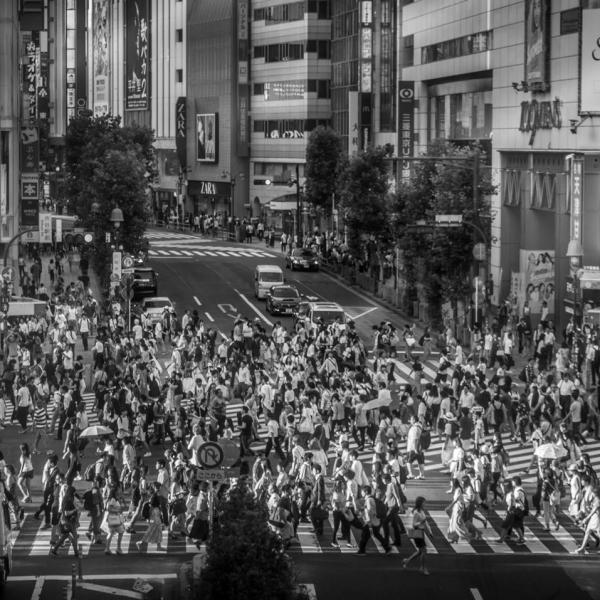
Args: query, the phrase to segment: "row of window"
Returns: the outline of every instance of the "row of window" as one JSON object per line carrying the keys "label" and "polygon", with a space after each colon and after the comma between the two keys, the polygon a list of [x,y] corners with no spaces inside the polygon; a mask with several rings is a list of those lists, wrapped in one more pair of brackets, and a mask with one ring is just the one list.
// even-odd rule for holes
{"label": "row of window", "polygon": [[262,96],[267,100],[280,100],[303,99],[305,93],[316,93],[318,98],[330,98],[330,83],[329,79],[310,79],[306,80],[289,80],[272,82],[256,83],[253,86],[253,94]]}
{"label": "row of window", "polygon": [[492,31],[485,31],[478,33],[436,43],[422,48],[421,62],[424,64],[457,57],[478,53],[492,49]]}
{"label": "row of window", "polygon": [[253,129],[254,133],[263,133],[265,138],[274,139],[282,139],[304,138],[306,132],[310,132],[320,125],[326,127],[331,127],[331,121],[327,119],[285,119],[283,120],[254,120],[253,125]]}
{"label": "row of window", "polygon": [[294,60],[300,60],[304,58],[305,53],[316,53],[319,59],[329,59],[331,55],[331,45],[329,40],[305,40],[307,41],[292,42],[259,46],[255,46],[253,53],[254,58],[264,58],[266,62],[276,62]]}
{"label": "row of window", "polygon": [[272,24],[303,20],[305,13],[316,13],[319,19],[330,19],[329,0],[303,0],[294,2],[256,9],[253,12],[253,21],[260,21],[264,20],[267,24]]}

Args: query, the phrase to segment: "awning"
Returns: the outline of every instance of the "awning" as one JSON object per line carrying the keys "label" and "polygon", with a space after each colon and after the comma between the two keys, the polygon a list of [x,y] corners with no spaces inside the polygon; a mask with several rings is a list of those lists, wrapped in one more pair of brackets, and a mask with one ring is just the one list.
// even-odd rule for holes
{"label": "awning", "polygon": [[289,195],[280,196],[277,198],[272,200],[266,204],[267,208],[273,211],[295,211],[297,208],[297,200],[295,194],[287,194]]}
{"label": "awning", "polygon": [[579,280],[581,289],[586,290],[600,290],[600,271],[582,269],[582,271],[579,275]]}

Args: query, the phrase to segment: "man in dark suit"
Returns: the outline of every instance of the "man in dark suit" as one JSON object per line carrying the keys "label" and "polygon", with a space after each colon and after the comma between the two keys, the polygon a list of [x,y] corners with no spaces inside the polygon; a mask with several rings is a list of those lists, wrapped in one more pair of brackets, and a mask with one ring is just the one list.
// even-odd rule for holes
{"label": "man in dark suit", "polygon": [[315,534],[320,537],[323,533],[323,527],[327,512],[325,509],[325,503],[326,499],[325,494],[325,483],[321,465],[317,464],[313,464],[312,466],[315,482],[311,498],[310,514]]}

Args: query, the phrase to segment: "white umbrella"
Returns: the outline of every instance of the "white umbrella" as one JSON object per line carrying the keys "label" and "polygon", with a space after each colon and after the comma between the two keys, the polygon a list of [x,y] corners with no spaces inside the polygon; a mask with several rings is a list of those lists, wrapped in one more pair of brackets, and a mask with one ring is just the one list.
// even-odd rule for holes
{"label": "white umbrella", "polygon": [[374,409],[389,406],[393,400],[390,398],[380,398],[378,397],[367,402],[362,406],[366,410],[370,410]]}
{"label": "white umbrella", "polygon": [[88,427],[82,431],[79,435],[79,437],[98,437],[106,435],[112,435],[114,434],[113,430],[105,426],[98,425]]}
{"label": "white umbrella", "polygon": [[556,444],[550,443],[540,445],[534,452],[534,455],[542,459],[548,460],[552,460],[559,459],[565,457],[568,453],[566,449],[562,446]]}

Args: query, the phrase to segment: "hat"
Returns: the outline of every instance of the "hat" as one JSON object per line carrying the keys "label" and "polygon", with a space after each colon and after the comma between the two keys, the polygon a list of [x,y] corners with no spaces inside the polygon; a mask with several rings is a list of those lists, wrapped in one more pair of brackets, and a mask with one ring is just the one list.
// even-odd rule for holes
{"label": "hat", "polygon": [[445,420],[455,420],[456,418],[454,414],[452,412],[448,411],[449,412],[446,412],[444,416]]}
{"label": "hat", "polygon": [[577,464],[573,463],[569,465],[567,469],[570,472],[574,472],[578,470]]}

